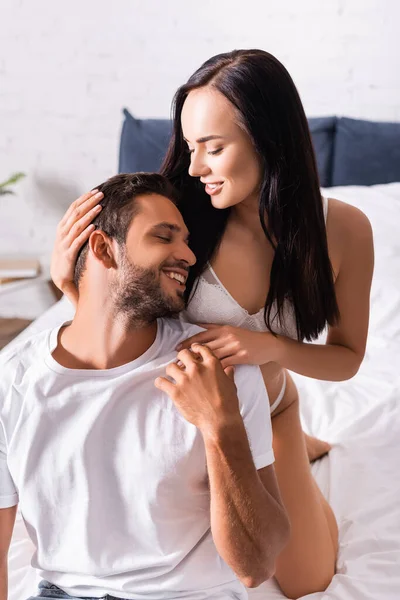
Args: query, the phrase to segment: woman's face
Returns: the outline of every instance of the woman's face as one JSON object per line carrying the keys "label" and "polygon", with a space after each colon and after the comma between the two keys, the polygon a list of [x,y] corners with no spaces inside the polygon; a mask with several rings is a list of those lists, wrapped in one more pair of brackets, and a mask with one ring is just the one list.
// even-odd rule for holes
{"label": "woman's face", "polygon": [[190,92],[183,106],[181,117],[182,131],[191,155],[189,174],[194,177],[198,177],[205,186],[205,190],[210,196],[213,206],[220,209],[234,206],[242,202],[258,202],[259,190],[262,178],[262,172],[260,161],[249,136],[238,124],[234,107],[221,93],[211,87],[203,87]]}

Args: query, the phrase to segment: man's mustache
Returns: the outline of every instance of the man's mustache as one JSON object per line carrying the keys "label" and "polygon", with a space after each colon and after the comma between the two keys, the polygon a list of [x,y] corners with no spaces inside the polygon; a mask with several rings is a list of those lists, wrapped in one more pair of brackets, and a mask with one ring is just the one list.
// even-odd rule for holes
{"label": "man's mustache", "polygon": [[187,261],[176,261],[172,263],[164,263],[161,268],[161,269],[168,268],[179,268],[184,270],[188,272],[186,273],[189,273],[190,268],[186,262]]}

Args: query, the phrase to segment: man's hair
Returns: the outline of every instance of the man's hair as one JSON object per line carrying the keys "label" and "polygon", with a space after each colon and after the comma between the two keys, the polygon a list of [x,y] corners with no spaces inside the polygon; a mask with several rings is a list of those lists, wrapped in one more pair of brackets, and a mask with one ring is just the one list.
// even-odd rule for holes
{"label": "man's hair", "polygon": [[[139,207],[136,201],[137,197],[145,195],[157,194],[166,197],[177,205],[177,195],[175,190],[168,180],[164,176],[154,173],[118,174],[96,187],[104,196],[100,203],[103,207],[101,211],[92,222],[96,228],[102,231],[122,245],[125,243],[127,233],[133,219],[139,213]],[[74,281],[76,286],[78,286],[86,267],[86,263],[89,245],[87,241],[80,250],[75,264]]]}

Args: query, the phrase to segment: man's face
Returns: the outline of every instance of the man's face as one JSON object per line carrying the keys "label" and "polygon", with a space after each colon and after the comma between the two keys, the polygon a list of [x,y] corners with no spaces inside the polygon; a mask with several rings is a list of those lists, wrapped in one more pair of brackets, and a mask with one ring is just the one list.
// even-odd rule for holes
{"label": "man's face", "polygon": [[184,291],[189,269],[196,261],[195,256],[188,246],[188,232],[180,212],[172,202],[163,196],[153,194],[136,198],[139,205],[139,212],[133,219],[127,234],[125,247],[118,246],[118,267],[113,287],[117,312],[125,315],[131,324],[147,324],[160,317],[168,317],[178,314],[184,307]]}

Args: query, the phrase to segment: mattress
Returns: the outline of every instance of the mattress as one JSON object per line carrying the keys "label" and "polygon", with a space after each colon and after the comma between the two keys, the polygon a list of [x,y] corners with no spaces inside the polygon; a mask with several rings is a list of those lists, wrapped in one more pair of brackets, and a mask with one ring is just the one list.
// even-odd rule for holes
{"label": "mattress", "polygon": [[[308,600],[400,600],[400,234],[400,183],[366,187],[348,187],[324,189],[324,195],[341,199],[362,209],[370,219],[374,232],[375,254],[375,270],[371,296],[370,330],[365,359],[357,375],[347,382],[320,382],[293,374],[300,391],[302,423],[306,431],[332,443],[333,447],[329,455],[314,464],[312,470],[315,479],[334,510],[339,526],[339,549],[337,563],[337,573],[326,591],[305,596]],[[33,549],[20,515],[18,515],[9,554],[9,600],[23,600],[34,594],[38,577],[29,564]],[[67,299],[63,299],[42,315],[14,342],[72,317],[73,309]],[[255,589],[249,590],[249,600],[280,600],[284,598],[273,579]]]}

